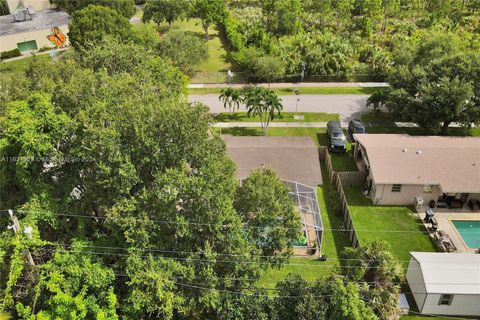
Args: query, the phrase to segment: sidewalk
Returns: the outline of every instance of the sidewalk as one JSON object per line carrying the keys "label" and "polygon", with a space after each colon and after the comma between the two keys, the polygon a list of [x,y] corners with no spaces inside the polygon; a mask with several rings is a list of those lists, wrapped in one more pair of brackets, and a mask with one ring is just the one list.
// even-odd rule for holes
{"label": "sidewalk", "polygon": [[[317,128],[326,128],[328,122],[271,122],[268,127],[296,127]],[[218,122],[213,125],[214,127],[221,128],[227,128],[240,127],[244,128],[249,127],[261,127],[261,122]],[[348,124],[342,123],[342,127],[347,127]]]}
{"label": "sidewalk", "polygon": [[[366,87],[388,87],[390,84],[383,82],[347,82],[343,83],[337,82],[320,82],[316,83],[306,82],[300,83],[270,83],[272,84],[265,83],[253,84],[258,86],[274,88],[281,88],[304,87]],[[192,83],[187,86],[191,89],[200,88],[224,88],[229,87],[238,88],[242,88],[250,84],[230,84],[226,83],[210,84],[200,84]]]}
{"label": "sidewalk", "polygon": [[[315,128],[326,128],[328,122],[270,122],[269,127],[292,127]],[[261,122],[218,122],[213,125],[213,127],[222,128],[229,128],[238,127],[242,128],[251,127],[261,127]],[[405,128],[409,128],[418,127],[415,123],[403,122],[395,122],[395,127]],[[342,128],[348,128],[348,122],[341,121]],[[456,123],[452,123],[450,127],[460,127],[460,125]],[[366,127],[372,127],[371,123],[365,123]],[[476,126],[472,124],[472,127],[476,127]]]}

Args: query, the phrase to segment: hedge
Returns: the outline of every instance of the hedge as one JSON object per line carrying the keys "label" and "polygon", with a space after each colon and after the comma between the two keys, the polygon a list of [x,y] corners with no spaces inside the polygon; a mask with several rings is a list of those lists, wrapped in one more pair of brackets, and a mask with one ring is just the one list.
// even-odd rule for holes
{"label": "hedge", "polygon": [[2,59],[7,59],[16,57],[21,56],[21,53],[19,49],[17,48],[12,50],[1,52],[0,57]]}

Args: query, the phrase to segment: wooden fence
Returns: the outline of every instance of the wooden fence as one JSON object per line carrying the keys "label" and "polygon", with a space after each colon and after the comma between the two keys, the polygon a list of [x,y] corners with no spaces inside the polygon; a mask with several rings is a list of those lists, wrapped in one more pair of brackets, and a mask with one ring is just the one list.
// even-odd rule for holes
{"label": "wooden fence", "polygon": [[343,218],[345,228],[348,234],[349,239],[352,247],[357,247],[361,246],[359,240],[349,208],[348,203],[343,186],[362,186],[366,178],[366,172],[334,172],[330,156],[327,147],[321,146],[319,149],[319,154],[320,158],[325,164],[329,182],[331,186],[335,188],[339,194],[341,206],[341,211]]}
{"label": "wooden fence", "polygon": [[356,186],[360,187],[364,186],[366,179],[367,175],[366,172],[363,172],[358,171],[354,172],[340,172],[336,173],[337,175],[340,179],[343,187],[351,187]]}

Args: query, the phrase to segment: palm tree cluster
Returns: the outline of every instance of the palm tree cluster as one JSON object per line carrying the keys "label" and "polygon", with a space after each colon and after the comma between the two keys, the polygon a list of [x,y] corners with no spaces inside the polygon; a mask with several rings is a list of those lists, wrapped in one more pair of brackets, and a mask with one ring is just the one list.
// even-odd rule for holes
{"label": "palm tree cluster", "polygon": [[247,110],[247,116],[259,117],[263,134],[267,136],[268,129],[270,122],[280,115],[283,108],[281,100],[274,91],[263,87],[254,87],[243,92],[237,89],[229,87],[222,90],[219,99],[224,103],[224,107],[232,113],[232,119],[236,110],[238,110],[242,102]]}

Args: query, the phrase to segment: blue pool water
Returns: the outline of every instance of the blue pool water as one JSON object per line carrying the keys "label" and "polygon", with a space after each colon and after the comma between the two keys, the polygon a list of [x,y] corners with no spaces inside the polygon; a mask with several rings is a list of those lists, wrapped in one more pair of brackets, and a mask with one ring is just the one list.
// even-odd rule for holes
{"label": "blue pool water", "polygon": [[460,235],[469,248],[480,248],[480,221],[472,220],[451,220]]}

